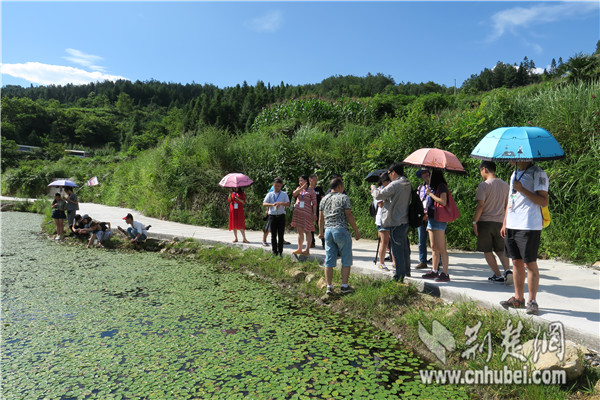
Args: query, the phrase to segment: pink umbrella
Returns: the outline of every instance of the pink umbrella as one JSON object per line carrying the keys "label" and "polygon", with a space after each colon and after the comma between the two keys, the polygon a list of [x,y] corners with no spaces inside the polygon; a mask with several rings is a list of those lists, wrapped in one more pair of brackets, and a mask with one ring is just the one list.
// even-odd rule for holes
{"label": "pink umbrella", "polygon": [[406,164],[418,167],[431,168],[442,170],[453,173],[462,174],[467,174],[461,163],[455,155],[447,151],[435,148],[422,148],[415,151],[403,160],[403,164]]}
{"label": "pink umbrella", "polygon": [[229,173],[219,182],[219,186],[228,188],[241,187],[245,187],[249,186],[254,182],[249,177],[241,173]]}

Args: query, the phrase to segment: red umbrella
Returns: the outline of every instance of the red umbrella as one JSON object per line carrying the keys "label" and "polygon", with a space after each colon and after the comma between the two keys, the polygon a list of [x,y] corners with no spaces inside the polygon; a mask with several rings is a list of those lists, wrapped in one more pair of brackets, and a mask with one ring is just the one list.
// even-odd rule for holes
{"label": "red umbrella", "polygon": [[231,173],[224,176],[220,182],[219,181],[219,186],[229,188],[241,187],[245,187],[249,186],[254,182],[249,177],[241,173]]}
{"label": "red umbrella", "polygon": [[403,164],[411,165],[416,167],[431,168],[459,174],[467,174],[461,163],[455,155],[447,151],[435,148],[422,148],[415,151],[403,160]]}

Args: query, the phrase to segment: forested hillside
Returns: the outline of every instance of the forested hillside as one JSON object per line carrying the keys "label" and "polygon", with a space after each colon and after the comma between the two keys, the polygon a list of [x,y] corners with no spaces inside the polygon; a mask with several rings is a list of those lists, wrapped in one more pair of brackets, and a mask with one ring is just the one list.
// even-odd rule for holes
{"label": "forested hillside", "polygon": [[[58,177],[71,177],[81,184],[94,175],[100,179],[100,186],[82,188],[79,199],[135,208],[148,215],[189,223],[225,227],[227,220],[227,192],[216,185],[227,172],[240,171],[252,177],[256,183],[248,189],[247,224],[252,229],[262,228],[262,200],[275,175],[285,178],[287,191],[295,189],[298,175],[317,172],[325,185],[331,173],[342,173],[361,231],[374,238],[377,230],[368,214],[369,193],[364,177],[374,169],[383,168],[422,147],[439,147],[455,153],[468,171],[468,176],[448,176],[449,185],[463,216],[448,228],[448,240],[451,247],[474,250],[475,240],[471,228],[475,190],[479,180],[478,161],[467,157],[484,134],[500,126],[539,126],[548,130],[558,139],[567,154],[567,160],[540,163],[550,176],[552,225],[543,231],[542,250],[545,255],[590,262],[600,259],[600,220],[589,217],[598,211],[592,200],[600,196],[600,91],[598,54],[573,57],[561,66],[561,73],[541,75],[538,83],[509,89],[506,84],[485,93],[468,86],[458,91],[435,84],[396,84],[391,78],[380,74],[360,78],[348,76],[330,77],[319,84],[299,86],[244,85],[222,89],[209,85],[185,85],[155,82],[108,82],[79,86],[23,88],[11,87],[2,89],[2,193],[33,197],[46,193],[47,182]],[[92,158],[64,157],[64,148],[79,148],[91,151]],[[27,156],[16,153],[16,143],[41,146],[41,151]],[[508,180],[510,166],[500,165],[499,176]],[[470,78],[471,83],[489,78],[487,71]],[[416,184],[414,170],[406,167],[407,176]]]}

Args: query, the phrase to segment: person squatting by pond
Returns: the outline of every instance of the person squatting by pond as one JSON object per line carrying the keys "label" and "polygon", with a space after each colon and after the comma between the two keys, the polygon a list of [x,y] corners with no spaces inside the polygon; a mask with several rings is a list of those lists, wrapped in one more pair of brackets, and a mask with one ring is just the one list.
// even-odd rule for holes
{"label": "person squatting by pond", "polygon": [[127,224],[132,226],[127,228],[126,233],[119,225],[118,229],[123,233],[127,235],[130,239],[130,243],[141,243],[147,239],[147,231],[145,226],[139,222],[134,220],[132,214],[128,213],[123,219]]}
{"label": "person squatting by pond", "polygon": [[326,294],[331,295],[334,293],[333,288],[333,269],[336,265],[338,253],[340,254],[342,266],[341,273],[341,294],[348,294],[353,292],[354,290],[348,283],[351,267],[353,262],[352,253],[352,242],[351,235],[348,229],[348,223],[351,225],[355,233],[356,240],[359,240],[361,236],[352,213],[350,201],[347,195],[343,194],[344,190],[344,186],[341,178],[335,178],[330,183],[329,187],[330,191],[322,200],[320,205],[319,230],[319,237],[325,240],[325,248],[326,252],[325,265],[325,276],[327,287]]}
{"label": "person squatting by pond", "polygon": [[[433,279],[437,282],[446,282],[450,281],[448,270],[449,258],[446,245],[445,231],[447,226],[447,222],[440,222],[435,219],[435,203],[446,206],[448,199],[448,188],[442,171],[434,170],[431,175],[430,186],[425,190],[428,197],[426,213],[428,217],[428,221],[427,228],[432,249],[432,270],[421,276],[426,279]],[[441,257],[443,268],[443,272],[439,273],[439,263]]]}
{"label": "person squatting by pond", "polygon": [[390,184],[383,188],[379,188],[373,184],[371,187],[371,194],[377,201],[384,201],[382,213],[382,226],[389,229],[390,233],[390,244],[395,263],[395,272],[393,278],[394,281],[403,282],[405,276],[410,276],[410,249],[408,239],[408,208],[410,200],[412,188],[410,183],[404,175],[403,166],[398,163],[394,163],[389,167],[387,172],[391,181]]}
{"label": "person squatting by pond", "polygon": [[[292,192],[292,196],[296,198],[293,211],[293,216],[291,226],[297,228],[298,234],[298,248],[292,254],[298,254],[309,255],[312,241],[312,234],[317,216],[317,196],[315,190],[309,186],[308,176],[302,175],[298,178],[299,186]],[[303,244],[306,237],[306,247],[303,251]]]}
{"label": "person squatting by pond", "polygon": [[230,204],[229,209],[229,231],[233,230],[235,239],[233,240],[233,244],[238,242],[237,230],[240,230],[242,235],[243,243],[250,243],[246,238],[245,231],[245,221],[244,206],[246,202],[246,197],[242,188],[233,188],[231,193],[228,198]]}
{"label": "person squatting by pond", "polygon": [[505,241],[505,255],[513,260],[514,297],[500,303],[505,308],[525,308],[524,286],[525,278],[527,278],[529,300],[526,306],[526,313],[538,315],[538,306],[536,297],[539,286],[539,269],[537,263],[537,259],[543,221],[541,208],[548,205],[548,198],[549,180],[545,170],[530,162],[510,162],[518,167],[511,176],[508,202],[501,231]]}
{"label": "person squatting by pond", "polygon": [[283,180],[278,177],[274,179],[273,186],[274,190],[266,195],[263,204],[264,207],[268,207],[268,217],[269,227],[271,231],[271,242],[273,254],[282,258],[284,241],[286,207],[290,205],[289,195],[281,190],[283,186]]}
{"label": "person squatting by pond", "polygon": [[113,233],[111,229],[111,225],[110,222],[106,222],[92,221],[88,229],[91,234],[88,243],[86,247],[89,248],[92,244],[92,243],[96,244],[100,247],[104,247],[103,242],[110,239]]}
{"label": "person squatting by pond", "polygon": [[54,239],[59,240],[63,237],[64,227],[64,222],[67,217],[65,213],[66,207],[66,200],[64,200],[59,192],[57,192],[51,206],[53,210],[51,215],[54,220],[56,227],[57,235]]}

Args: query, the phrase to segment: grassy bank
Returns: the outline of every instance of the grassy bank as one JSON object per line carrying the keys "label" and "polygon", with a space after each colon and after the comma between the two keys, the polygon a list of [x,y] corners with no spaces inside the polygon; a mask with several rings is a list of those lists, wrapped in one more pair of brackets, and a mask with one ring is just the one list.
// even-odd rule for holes
{"label": "grassy bank", "polygon": [[[101,186],[83,188],[79,193],[80,200],[133,208],[149,216],[213,227],[226,227],[228,215],[227,190],[216,186],[221,177],[230,172],[241,171],[253,178],[256,184],[247,189],[246,222],[249,229],[261,229],[263,222],[262,201],[276,175],[285,179],[288,194],[295,189],[299,174],[319,173],[323,187],[333,172],[342,174],[361,233],[370,238],[376,238],[376,228],[368,213],[370,197],[364,177],[374,169],[385,168],[421,147],[436,147],[448,150],[457,155],[468,172],[466,176],[446,176],[462,217],[448,226],[447,236],[449,247],[474,251],[476,242],[471,223],[476,204],[474,199],[476,188],[481,179],[477,167],[479,161],[468,157],[471,151],[486,133],[501,126],[537,126],[547,129],[559,140],[568,157],[564,160],[540,163],[550,177],[550,205],[552,224],[543,230],[540,250],[542,257],[553,257],[590,264],[600,259],[600,218],[589,218],[598,211],[592,199],[600,196],[600,82],[586,84],[545,83],[512,90],[498,89],[479,95],[444,96],[439,94],[422,96],[407,104],[393,105],[393,96],[388,99],[394,113],[378,113],[373,111],[374,104],[382,108],[382,98],[364,99],[359,102],[326,104],[325,100],[295,101],[273,105],[258,116],[252,129],[236,134],[212,127],[202,127],[178,137],[165,139],[153,149],[115,154],[106,153],[91,159],[64,159],[54,162],[28,161],[2,175],[2,193],[32,197],[47,192],[46,183],[57,177],[71,177],[81,184],[94,175],[98,177]],[[510,177],[511,166],[501,163],[497,175],[507,181]],[[416,188],[415,169],[406,167],[406,174]]]}
{"label": "grassy bank", "polygon": [[[502,332],[509,322],[514,326],[524,325],[520,335],[520,343],[536,337],[539,329],[524,318],[501,311],[484,309],[473,303],[446,304],[441,300],[419,293],[414,286],[374,279],[361,275],[351,275],[351,284],[357,290],[353,295],[325,297],[322,277],[323,269],[315,262],[299,263],[288,257],[273,258],[261,249],[241,250],[235,247],[216,245],[203,245],[192,240],[178,242],[162,242],[148,241],[145,248],[150,251],[160,251],[165,257],[182,258],[203,264],[214,265],[224,272],[233,271],[242,272],[254,279],[265,281],[277,286],[288,295],[327,307],[336,312],[354,317],[393,333],[404,346],[414,350],[433,363],[430,368],[477,370],[486,365],[491,369],[501,370],[508,363],[500,358],[503,341]],[[562,387],[547,385],[530,385],[472,386],[467,389],[472,398],[510,399],[514,398],[537,399],[547,399],[592,398],[594,385],[600,378],[599,369],[587,368],[583,376],[576,382],[569,382],[568,386]],[[448,329],[457,340],[456,349],[447,353],[448,361],[443,367],[423,344],[419,336],[419,322],[430,332],[435,320]],[[477,336],[476,343],[485,343],[486,333],[490,332],[490,344],[494,350],[491,360],[487,362],[485,353],[477,353],[474,359],[466,360],[460,355],[467,349],[465,328],[475,326],[479,321],[483,325]],[[107,242],[107,247],[121,251],[140,251],[117,236]],[[83,247],[85,240],[68,239],[67,243]],[[340,282],[339,270],[334,271],[334,282]],[[515,363],[510,369],[518,370],[522,366]],[[50,233],[54,225],[44,223]]]}

